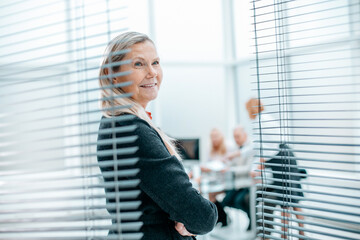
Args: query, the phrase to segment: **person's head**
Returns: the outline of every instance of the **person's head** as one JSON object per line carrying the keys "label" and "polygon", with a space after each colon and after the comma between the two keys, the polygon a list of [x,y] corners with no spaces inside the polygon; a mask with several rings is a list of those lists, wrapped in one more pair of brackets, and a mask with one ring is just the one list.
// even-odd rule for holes
{"label": "person's head", "polygon": [[211,147],[211,153],[214,154],[224,154],[226,153],[226,149],[225,140],[224,136],[220,130],[216,128],[213,128],[210,133]]}
{"label": "person's head", "polygon": [[247,139],[247,134],[243,126],[236,126],[238,127],[234,128],[233,132],[233,136],[235,141],[238,146],[242,146],[246,143]]}
{"label": "person's head", "polygon": [[122,98],[131,94],[131,100],[141,106],[145,109],[148,103],[156,98],[161,84],[163,75],[160,64],[160,60],[153,42],[147,35],[135,32],[127,32],[118,36],[111,40],[106,49],[104,59],[100,70],[99,79],[102,90],[102,97],[104,98],[102,104],[103,108],[108,108],[114,105],[126,105],[126,101]]}
{"label": "person's head", "polygon": [[224,137],[220,130],[216,128],[214,128],[213,130],[212,128],[210,135],[211,143],[213,147],[219,147],[224,141]]}
{"label": "person's head", "polygon": [[99,82],[101,90],[101,106],[104,116],[110,118],[125,113],[131,113],[148,122],[160,135],[170,153],[180,159],[181,158],[177,151],[172,139],[170,138],[154,125],[145,110],[148,103],[156,98],[163,77],[162,70],[159,63],[160,60],[153,42],[147,35],[136,32],[125,32],[111,40],[106,49],[99,73]]}
{"label": "person's head", "polygon": [[255,98],[252,98],[248,100],[246,104],[246,108],[250,119],[255,119],[257,114],[258,114],[264,110],[264,108],[260,100]]}

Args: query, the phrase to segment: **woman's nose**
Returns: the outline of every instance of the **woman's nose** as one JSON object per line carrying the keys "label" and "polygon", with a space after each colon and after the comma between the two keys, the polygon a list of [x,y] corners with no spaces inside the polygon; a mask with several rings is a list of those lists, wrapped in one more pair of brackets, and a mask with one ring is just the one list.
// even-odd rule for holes
{"label": "woman's nose", "polygon": [[153,66],[149,66],[148,69],[148,76],[149,78],[153,78],[157,76],[157,71]]}

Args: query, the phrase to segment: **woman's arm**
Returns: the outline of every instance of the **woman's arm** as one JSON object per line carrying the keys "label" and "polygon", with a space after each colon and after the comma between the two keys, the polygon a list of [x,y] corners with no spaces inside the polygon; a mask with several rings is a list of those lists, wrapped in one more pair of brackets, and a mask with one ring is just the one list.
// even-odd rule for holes
{"label": "woman's arm", "polygon": [[179,160],[174,156],[170,155],[156,131],[149,126],[145,121],[137,121],[138,127],[135,132],[139,136],[137,141],[139,148],[138,154],[140,159],[137,165],[140,168],[139,177],[141,181],[140,188],[158,204],[164,211],[170,215],[170,219],[184,224],[185,228],[191,233],[196,234],[204,234],[211,231],[215,225],[217,220],[217,210],[215,205],[201,196],[197,190],[193,188],[191,183]]}
{"label": "woman's arm", "polygon": [[[106,142],[114,137],[112,132],[116,130],[116,141],[117,141],[116,147],[120,149],[137,149],[136,152],[118,155],[117,158],[126,160],[133,159],[137,161],[136,165],[131,166],[131,170],[139,167],[140,171],[136,178],[141,180],[139,186],[143,192],[147,194],[163,211],[169,214],[169,218],[175,222],[183,223],[188,232],[195,234],[204,234],[212,230],[217,220],[217,210],[215,205],[201,196],[197,190],[193,188],[191,183],[180,162],[176,157],[170,155],[157,132],[144,121],[134,116],[136,120],[122,121],[116,121],[115,129],[110,123],[111,121],[103,120],[100,126],[100,131],[98,139],[98,161],[113,161],[113,153],[105,154],[101,152],[111,151],[114,145]],[[120,143],[117,140],[130,137],[135,140],[130,143]],[[113,171],[113,164],[109,167],[101,166],[102,172]],[[128,128],[130,126],[136,126],[130,131],[123,131],[124,127]],[[127,165],[121,168],[127,169]],[[113,181],[111,178],[107,180]]]}

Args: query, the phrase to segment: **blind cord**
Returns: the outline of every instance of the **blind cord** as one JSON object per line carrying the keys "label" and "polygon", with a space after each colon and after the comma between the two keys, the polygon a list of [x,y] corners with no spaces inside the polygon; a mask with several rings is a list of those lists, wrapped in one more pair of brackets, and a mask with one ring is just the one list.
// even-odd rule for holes
{"label": "blind cord", "polygon": [[[282,134],[283,128],[282,124],[283,120],[281,105],[281,87],[280,87],[283,70],[282,68],[281,43],[281,39],[279,39],[281,36],[281,29],[279,21],[281,19],[279,15],[280,13],[279,6],[275,5],[277,0],[273,0],[274,4],[273,12],[275,21],[274,22],[275,26],[274,30],[275,30],[276,54],[276,69],[277,83],[278,103],[279,125],[279,130],[280,130],[279,134],[280,140],[278,144],[283,144],[283,138]],[[286,230],[285,226],[286,222],[285,220],[286,212],[285,198],[287,198],[286,193],[287,195],[286,183],[283,178],[285,174],[283,162],[284,162],[283,150],[281,149],[281,145],[279,145],[281,157],[281,172],[282,180],[281,178],[282,192],[282,204],[281,208],[282,214],[282,234],[286,239]],[[275,179],[276,182],[276,178]]]}
{"label": "blind cord", "polygon": [[[255,39],[254,37],[255,45],[255,58],[256,64],[257,86],[257,91],[258,99],[261,99],[260,88],[260,81],[259,76],[260,78],[259,67],[259,58],[258,51],[259,53],[258,46],[257,29],[256,12],[255,1],[252,1],[253,9],[254,31]],[[261,107],[259,103],[258,110],[258,117],[257,115],[258,121],[259,130],[260,136],[259,134],[260,144],[260,150],[259,148],[260,157],[260,159],[263,154],[262,147],[262,140],[261,119],[261,112],[260,114]],[[262,191],[261,194],[261,198],[264,199],[264,191],[266,190],[264,182],[266,180],[266,176],[263,167],[265,167],[262,163],[262,161],[260,161],[261,170],[261,187]],[[262,233],[258,234],[264,238],[265,238],[265,224],[263,220],[261,223],[262,229]],[[261,218],[264,219],[265,202],[263,200],[261,206],[261,211],[262,213]]]}

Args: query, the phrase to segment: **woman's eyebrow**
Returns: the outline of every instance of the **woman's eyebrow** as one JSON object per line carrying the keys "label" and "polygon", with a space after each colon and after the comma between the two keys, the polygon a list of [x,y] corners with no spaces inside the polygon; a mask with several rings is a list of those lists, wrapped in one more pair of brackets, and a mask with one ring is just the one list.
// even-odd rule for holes
{"label": "woman's eyebrow", "polygon": [[[135,57],[134,56],[133,61],[137,60],[141,60],[145,61],[145,58],[141,57],[137,57],[139,56]],[[156,57],[152,60],[160,60],[160,57]]]}
{"label": "woman's eyebrow", "polygon": [[145,60],[144,58],[140,57],[134,57],[133,60],[138,60],[136,59]]}

